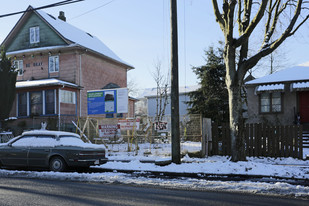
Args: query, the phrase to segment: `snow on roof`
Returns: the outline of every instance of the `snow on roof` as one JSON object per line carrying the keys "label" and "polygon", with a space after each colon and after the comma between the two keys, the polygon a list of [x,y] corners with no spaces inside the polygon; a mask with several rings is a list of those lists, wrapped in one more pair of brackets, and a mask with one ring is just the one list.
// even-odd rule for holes
{"label": "snow on roof", "polygon": [[133,68],[133,66],[127,63],[121,59],[110,49],[101,41],[96,37],[79,29],[68,23],[64,21],[54,17],[53,16],[48,14],[41,10],[36,10],[37,13],[43,18],[57,31],[66,39],[75,43],[79,45],[94,51],[128,66]]}
{"label": "snow on roof", "polygon": [[42,79],[40,80],[22,81],[20,81],[16,82],[16,88],[27,88],[32,87],[45,86],[58,85],[62,85],[72,87],[78,87],[78,85],[71,83],[56,79]]}
{"label": "snow on roof", "polygon": [[292,89],[296,89],[297,90],[309,88],[309,82],[296,82],[298,83],[294,83],[291,85]]}
{"label": "snow on roof", "polygon": [[309,65],[307,66],[297,66],[283,70],[277,72],[260,78],[247,82],[246,85],[255,84],[260,84],[275,83],[280,82],[299,81],[304,81],[309,79]]}
{"label": "snow on roof", "polygon": [[[139,98],[152,97],[157,95],[157,88],[147,88],[139,95],[138,100]],[[194,86],[189,86],[179,87],[179,94],[185,94],[196,90],[200,88],[200,85],[192,85]],[[168,94],[170,94],[170,86],[168,89]]]}
{"label": "snow on roof", "polygon": [[258,86],[256,90],[257,92],[268,91],[283,91],[284,89],[284,84],[271,84],[269,85],[264,85]]}
{"label": "snow on roof", "polygon": [[75,133],[67,132],[63,131],[59,131],[45,130],[30,130],[32,131],[27,131],[22,133],[22,135],[32,135],[30,134],[34,135],[32,134],[38,135],[36,134],[52,135],[60,136],[63,135],[71,135],[77,137],[79,137],[79,135]]}

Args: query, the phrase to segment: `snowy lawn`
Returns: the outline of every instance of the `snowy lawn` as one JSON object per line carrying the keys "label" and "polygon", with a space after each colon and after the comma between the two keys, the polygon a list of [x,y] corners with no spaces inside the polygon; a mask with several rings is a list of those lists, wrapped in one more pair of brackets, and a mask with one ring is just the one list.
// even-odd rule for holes
{"label": "snowy lawn", "polygon": [[[194,173],[221,174],[259,175],[263,176],[306,179],[309,179],[309,160],[305,161],[292,158],[267,158],[263,157],[259,158],[255,157],[247,157],[248,161],[235,163],[230,161],[228,157],[224,156],[212,156],[205,158],[190,158],[187,152],[195,152],[199,151],[201,147],[200,143],[192,142],[181,143],[181,150],[183,154],[187,154],[182,159],[182,165],[171,164],[166,166],[160,166],[153,164],[156,162],[171,159],[170,144],[154,144],[150,146],[150,144],[138,144],[139,150],[137,151],[128,152],[128,144],[108,145],[109,152],[108,157],[110,161],[107,163],[98,167],[110,169],[121,170],[151,171],[162,172]],[[152,162],[150,163],[141,163],[143,162]]]}

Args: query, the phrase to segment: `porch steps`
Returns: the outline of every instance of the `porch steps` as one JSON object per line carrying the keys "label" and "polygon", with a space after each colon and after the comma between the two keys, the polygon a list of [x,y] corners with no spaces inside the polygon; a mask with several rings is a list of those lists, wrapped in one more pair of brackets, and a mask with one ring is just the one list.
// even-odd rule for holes
{"label": "porch steps", "polygon": [[309,148],[309,131],[303,131],[303,148]]}

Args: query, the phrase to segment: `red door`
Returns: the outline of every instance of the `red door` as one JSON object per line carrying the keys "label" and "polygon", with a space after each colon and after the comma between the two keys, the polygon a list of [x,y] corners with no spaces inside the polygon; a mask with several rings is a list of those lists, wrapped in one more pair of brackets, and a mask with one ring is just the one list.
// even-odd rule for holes
{"label": "red door", "polygon": [[309,92],[307,91],[302,91],[304,92],[299,92],[299,101],[300,115],[301,119],[300,119],[302,123],[307,122],[309,122]]}

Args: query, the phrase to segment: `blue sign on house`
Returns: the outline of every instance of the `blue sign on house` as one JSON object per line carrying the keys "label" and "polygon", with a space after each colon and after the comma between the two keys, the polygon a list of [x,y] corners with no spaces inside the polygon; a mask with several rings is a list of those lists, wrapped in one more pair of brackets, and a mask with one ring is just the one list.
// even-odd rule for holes
{"label": "blue sign on house", "polygon": [[87,93],[87,97],[88,115],[102,114],[123,113],[127,113],[128,107],[128,98],[127,89],[125,88],[126,89],[121,88],[121,89],[108,90],[88,91]]}

